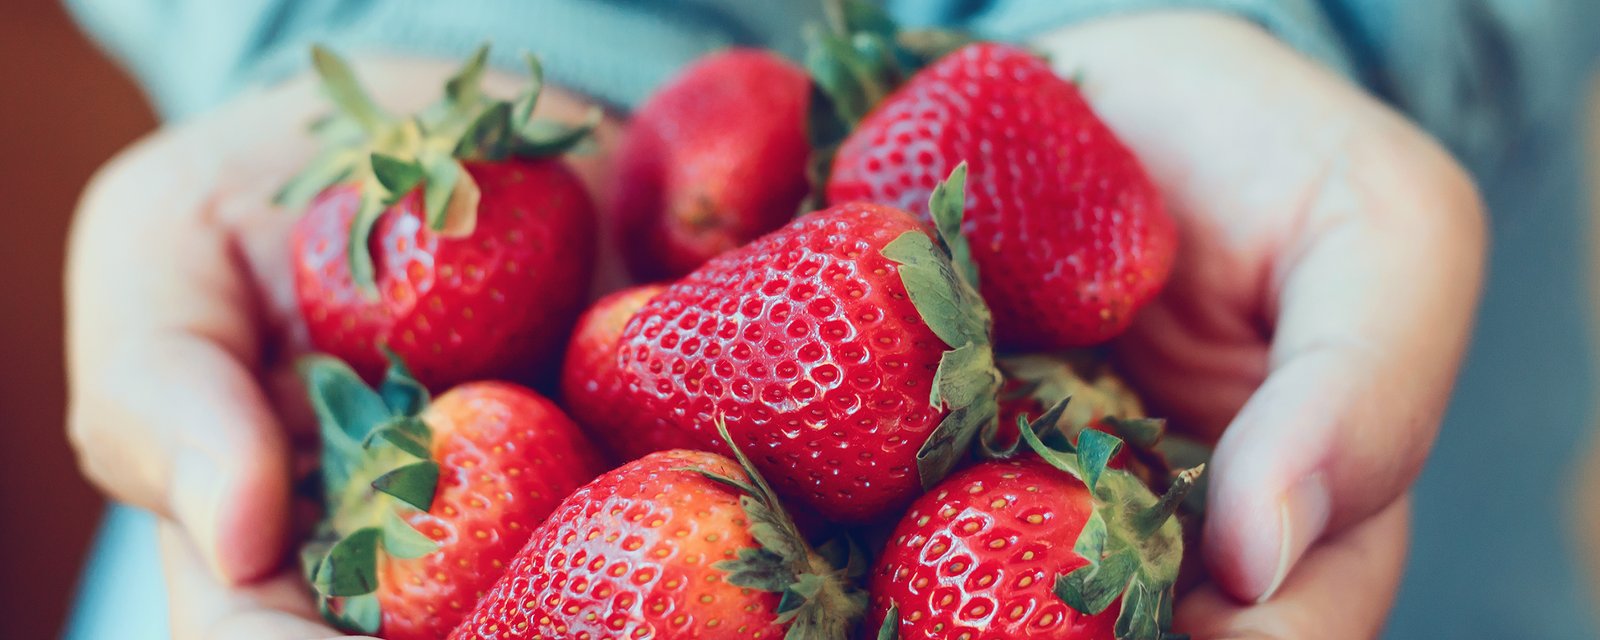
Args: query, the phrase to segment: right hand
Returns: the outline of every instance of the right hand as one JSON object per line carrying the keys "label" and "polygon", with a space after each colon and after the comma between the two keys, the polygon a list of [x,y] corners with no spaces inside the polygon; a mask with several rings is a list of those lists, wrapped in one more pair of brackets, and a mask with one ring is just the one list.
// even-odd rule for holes
{"label": "right hand", "polygon": [[[67,268],[70,435],[84,473],[111,497],[155,512],[163,518],[163,550],[167,554],[173,631],[183,637],[233,633],[198,621],[219,618],[230,602],[263,602],[249,593],[297,593],[295,607],[278,598],[264,600],[280,611],[310,612],[308,595],[293,577],[285,552],[292,525],[291,483],[311,468],[316,429],[292,363],[309,348],[295,302],[287,242],[297,213],[272,207],[271,196],[316,150],[305,126],[329,109],[308,73],[270,89],[246,93],[206,115],[159,130],[110,161],[88,185],[76,215]],[[439,61],[373,59],[356,61],[365,86],[381,104],[397,112],[411,112],[433,101],[456,65]],[[540,116],[576,122],[588,107],[568,94],[548,90],[539,104]],[[307,626],[271,624],[292,616],[261,616],[263,637],[304,637]],[[602,165],[603,152],[580,156],[572,164],[593,189]],[[510,96],[520,83],[512,76],[489,73],[484,86]]]}

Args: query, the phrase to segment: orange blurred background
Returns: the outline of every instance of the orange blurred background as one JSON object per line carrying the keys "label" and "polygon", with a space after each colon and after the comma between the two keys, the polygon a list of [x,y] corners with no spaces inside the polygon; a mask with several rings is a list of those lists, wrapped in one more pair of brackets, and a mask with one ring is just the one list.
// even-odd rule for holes
{"label": "orange blurred background", "polygon": [[0,139],[0,191],[6,228],[0,239],[0,337],[0,469],[0,619],[6,638],[50,638],[59,634],[103,500],[79,475],[64,430],[65,393],[62,339],[62,267],[65,237],[78,193],[98,164],[155,124],[140,92],[75,27],[57,0],[7,0],[0,4]]}

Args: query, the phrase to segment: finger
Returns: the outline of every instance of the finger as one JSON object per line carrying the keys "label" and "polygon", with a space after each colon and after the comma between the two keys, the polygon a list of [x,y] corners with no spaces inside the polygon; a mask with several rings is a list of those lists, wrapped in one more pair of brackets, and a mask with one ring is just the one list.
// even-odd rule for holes
{"label": "finger", "polygon": [[1224,590],[1247,601],[1270,597],[1306,549],[1322,535],[1366,518],[1394,501],[1412,482],[1435,436],[1466,343],[1481,276],[1484,233],[1476,196],[1467,179],[1441,152],[1404,128],[1354,139],[1309,202],[1302,227],[1275,261],[1268,307],[1274,327],[1268,376],[1219,440],[1214,460],[1205,543],[1208,565]]}
{"label": "finger", "polygon": [[163,521],[158,533],[168,589],[172,638],[182,640],[219,638],[250,640],[288,640],[341,637],[336,631],[316,621],[317,615],[309,594],[291,570],[246,587],[229,587],[218,583],[197,553],[197,549],[179,528],[172,523]]}
{"label": "finger", "polygon": [[[87,192],[73,236],[72,257],[68,272],[69,299],[68,330],[72,394],[70,432],[87,475],[112,496],[171,517],[192,533],[209,565],[229,583],[256,577],[277,565],[280,555],[289,481],[285,439],[255,378],[260,339],[253,320],[255,304],[227,232],[204,213],[209,205],[177,178],[152,166],[204,182],[204,177],[184,173],[185,162],[159,142],[128,157]],[[162,154],[174,155],[162,163],[147,160]]]}
{"label": "finger", "polygon": [[1408,537],[1409,500],[1402,499],[1368,520],[1311,549],[1270,602],[1245,606],[1208,584],[1183,598],[1177,610],[1177,628],[1200,640],[1244,639],[1265,640],[1351,639],[1376,637],[1389,611],[1402,576]]}

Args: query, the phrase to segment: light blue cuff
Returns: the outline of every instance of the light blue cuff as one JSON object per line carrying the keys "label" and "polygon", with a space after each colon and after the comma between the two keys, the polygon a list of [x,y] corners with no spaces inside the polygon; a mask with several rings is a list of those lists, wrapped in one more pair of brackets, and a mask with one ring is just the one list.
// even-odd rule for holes
{"label": "light blue cuff", "polygon": [[[637,103],[684,65],[705,53],[737,44],[771,46],[791,53],[799,47],[799,25],[812,17],[810,8],[780,8],[779,4],[753,3],[696,10],[692,5],[660,2],[616,3],[579,0],[394,0],[371,4],[362,15],[337,28],[307,28],[274,45],[244,76],[252,82],[271,82],[306,67],[310,43],[325,42],[345,52],[374,51],[462,59],[485,40],[493,44],[491,65],[518,71],[524,69],[520,54],[526,50],[538,54],[551,82],[612,105],[629,106]],[[775,25],[790,25],[780,32]]]}
{"label": "light blue cuff", "polygon": [[1257,23],[1283,41],[1345,76],[1354,78],[1354,65],[1338,33],[1316,0],[993,0],[965,21],[967,27],[985,37],[1013,41],[1023,41],[1068,24],[1101,17],[1150,10],[1210,10],[1233,14]]}

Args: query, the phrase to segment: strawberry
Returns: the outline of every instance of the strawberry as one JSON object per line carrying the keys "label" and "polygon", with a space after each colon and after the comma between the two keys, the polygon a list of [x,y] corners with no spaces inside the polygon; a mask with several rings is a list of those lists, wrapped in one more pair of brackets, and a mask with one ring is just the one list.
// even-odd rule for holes
{"label": "strawberry", "polygon": [[1074,451],[1050,450],[1027,428],[1022,435],[1033,451],[1011,459],[983,462],[953,475],[916,502],[897,527],[871,575],[872,620],[880,638],[976,640],[1050,639],[1055,640],[1158,640],[1169,637],[1175,583],[1183,551],[1182,531],[1172,515],[1200,472],[1199,467],[1181,475],[1166,494],[1158,498],[1129,474],[1104,466],[1121,444],[1114,437],[1087,430]]}
{"label": "strawberry", "polygon": [[631,273],[641,281],[681,277],[711,258],[780,227],[793,217],[808,189],[805,170],[809,149],[803,126],[809,79],[801,68],[767,51],[734,48],[707,56],[688,67],[647,100],[633,115],[617,151],[613,187],[616,234]]}
{"label": "strawberry", "polygon": [[828,640],[845,638],[864,608],[864,597],[851,587],[846,576],[808,546],[767,485],[735,447],[737,461],[712,453],[678,450],[653,453],[610,472],[573,493],[535,533],[500,580],[450,639],[508,640],[537,638],[614,639],[780,638]]}
{"label": "strawberry", "polygon": [[539,89],[538,64],[529,59],[535,74],[534,88],[514,103],[486,97],[478,87],[487,50],[482,48],[448,84],[444,101],[417,117],[400,118],[381,112],[359,88],[350,70],[336,56],[317,48],[315,64],[342,115],[317,125],[326,142],[326,151],[280,193],[279,202],[307,208],[292,232],[295,291],[315,347],[347,361],[370,381],[382,372],[385,347],[403,356],[430,388],[439,389],[470,379],[532,373],[539,363],[554,360],[586,295],[594,261],[594,208],[579,178],[556,156],[582,138],[588,126],[553,129],[528,119]]}
{"label": "strawberry", "polygon": [[368,389],[351,369],[329,356],[308,358],[303,368],[324,441],[320,469],[327,515],[302,553],[307,575],[330,622],[348,631],[380,635],[391,640],[440,638],[458,624],[562,498],[604,470],[599,454],[552,402],[523,387],[501,382],[471,382],[454,388],[430,402],[426,391],[396,359],[379,389]]}
{"label": "strawberry", "polygon": [[[995,442],[1002,446],[1015,446],[1018,438],[1017,425],[1043,415],[1051,406],[1070,398],[1060,419],[1049,426],[1073,436],[1087,427],[1118,436],[1136,447],[1149,444],[1135,433],[1142,427],[1161,429],[1155,424],[1134,424],[1148,422],[1141,400],[1136,393],[1108,367],[1083,354],[1068,356],[1028,354],[998,358],[997,365],[1005,376],[999,402],[999,419]],[[1112,462],[1113,467],[1123,467],[1130,448],[1124,448]]]}
{"label": "strawberry", "polygon": [[[1136,311],[1159,292],[1171,269],[1177,244],[1175,225],[1166,213],[1160,194],[1135,157],[1097,117],[1075,85],[1056,76],[1045,61],[1015,46],[978,42],[959,49],[921,70],[874,106],[836,150],[825,188],[829,202],[867,201],[905,208],[926,217],[924,202],[937,181],[959,162],[970,162],[974,183],[982,186],[969,193],[963,229],[983,277],[980,289],[993,312],[996,340],[1002,348],[1052,350],[1102,343],[1124,331]],[[884,91],[872,84],[855,85],[833,81],[836,104],[861,106],[865,94]],[[850,109],[838,110],[848,125]],[[826,74],[828,65],[812,64]]]}
{"label": "strawberry", "polygon": [[615,408],[606,403],[607,393],[601,390],[601,385],[616,381],[616,352],[624,329],[633,316],[653,298],[667,288],[663,285],[642,285],[611,293],[597,301],[579,318],[570,341],[561,374],[562,395],[566,406],[580,424],[588,425],[604,423],[604,415]]}
{"label": "strawberry", "polygon": [[726,415],[736,443],[745,448],[782,495],[830,520],[869,521],[905,504],[954,466],[980,426],[994,419],[998,373],[992,365],[987,312],[969,282],[975,282],[957,228],[965,169],[960,167],[933,197],[944,231],[937,240],[908,213],[884,206],[848,203],[806,216],[744,247],[721,255],[651,299],[627,325],[616,353],[615,380],[598,384],[606,411],[592,427],[615,451],[629,458],[668,448],[726,449],[711,425],[713,416]]}
{"label": "strawberry", "polygon": [[[1125,444],[1109,462],[1109,467],[1127,470],[1157,490],[1167,488],[1177,472],[1209,461],[1210,449],[1200,442],[1169,431],[1165,420],[1147,416],[1138,394],[1106,363],[1087,353],[1080,352],[1063,355],[1034,354],[1006,356],[996,360],[1005,378],[999,402],[1000,419],[993,434],[984,434],[980,442],[989,456],[1005,456],[1019,447],[1018,434],[1021,426],[1038,417],[1041,439],[1064,438],[1066,443],[1074,443],[1086,428],[1117,436]],[[1192,491],[1186,499],[1186,512],[1197,515],[1203,511],[1205,488],[1203,479],[1199,480],[1201,491]]]}

